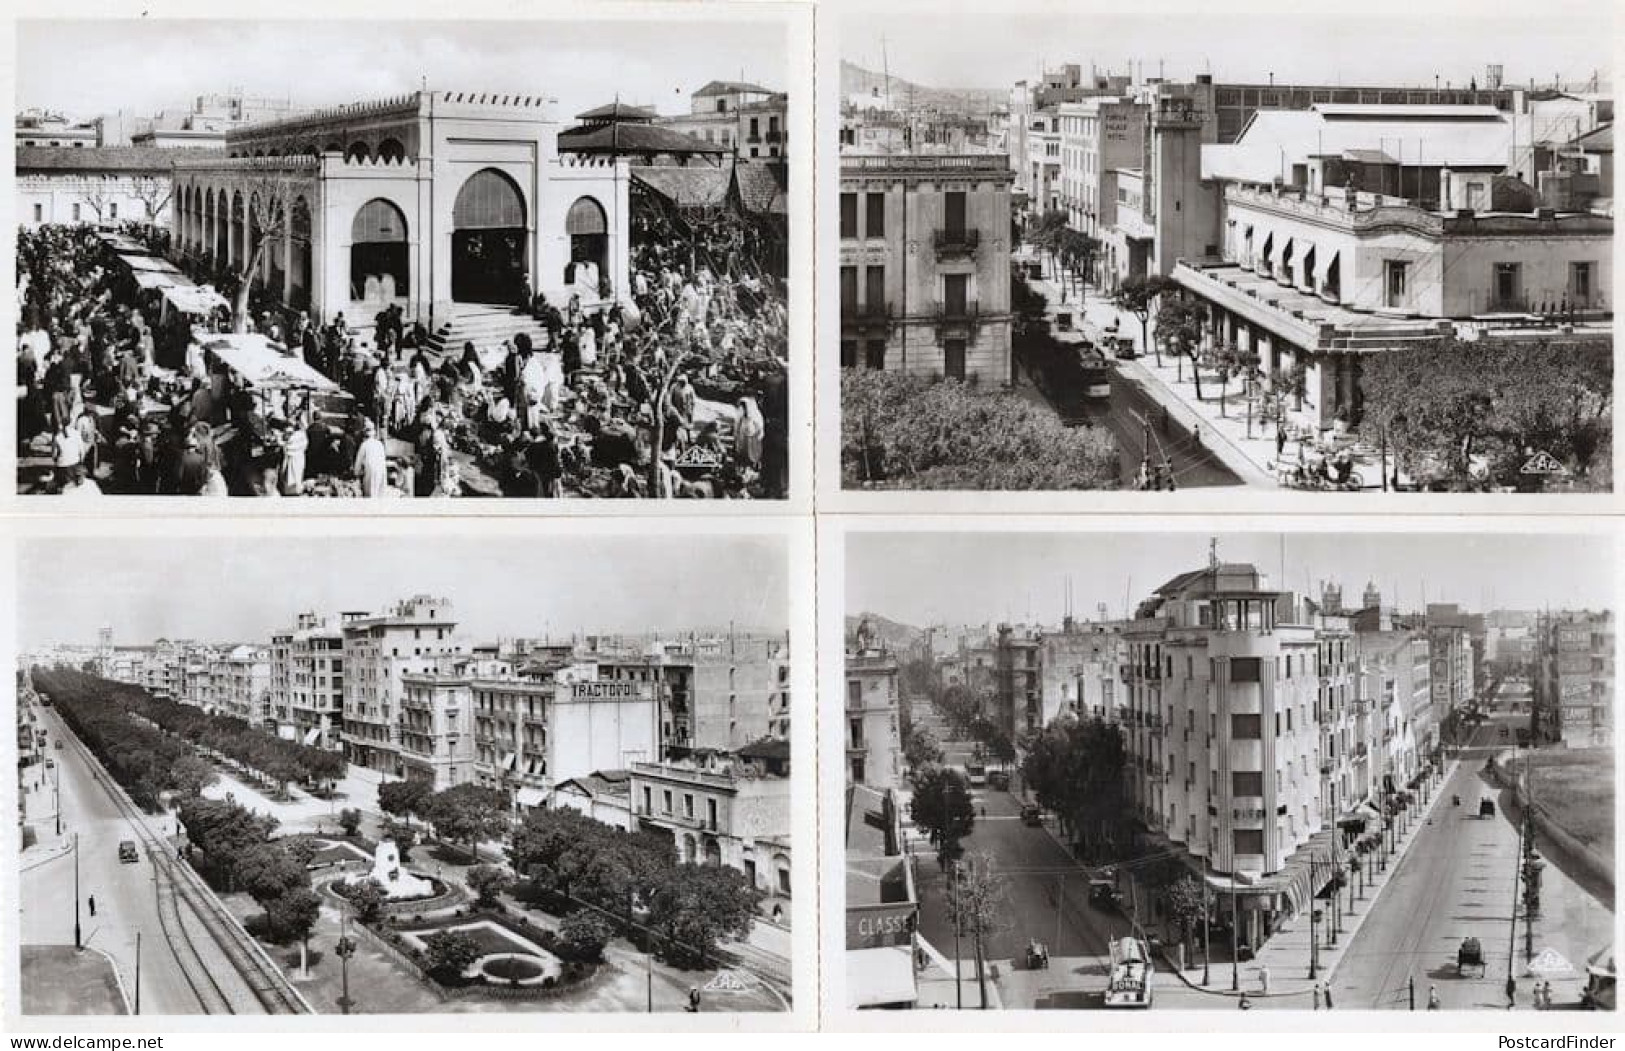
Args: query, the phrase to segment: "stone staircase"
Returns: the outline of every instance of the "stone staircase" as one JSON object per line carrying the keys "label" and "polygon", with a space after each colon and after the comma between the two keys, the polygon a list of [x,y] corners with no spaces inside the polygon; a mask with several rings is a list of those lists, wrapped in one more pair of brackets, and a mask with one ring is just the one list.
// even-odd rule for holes
{"label": "stone staircase", "polygon": [[494,347],[522,332],[528,333],[535,347],[544,347],[549,343],[546,329],[540,322],[507,306],[478,304],[457,304],[430,336],[430,345],[436,354],[460,356],[463,343],[472,342],[479,349]]}

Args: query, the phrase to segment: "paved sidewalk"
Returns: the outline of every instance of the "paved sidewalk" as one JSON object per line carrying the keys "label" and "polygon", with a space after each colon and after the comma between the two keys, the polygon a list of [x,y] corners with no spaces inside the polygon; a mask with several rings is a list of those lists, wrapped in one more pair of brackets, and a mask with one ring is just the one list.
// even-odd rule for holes
{"label": "paved sidewalk", "polygon": [[[1275,424],[1250,416],[1238,383],[1227,384],[1221,401],[1218,380],[1210,371],[1203,374],[1202,399],[1198,399],[1191,361],[1163,354],[1160,364],[1152,348],[1143,347],[1140,321],[1092,289],[1086,294],[1082,312],[1083,320],[1097,331],[1115,330],[1133,338],[1141,356],[1131,362],[1117,362],[1120,372],[1140,382],[1145,392],[1188,430],[1198,429],[1205,446],[1248,485],[1265,488],[1280,487],[1278,464],[1289,470],[1299,465],[1300,450],[1304,459],[1315,460],[1324,441],[1312,413],[1285,405],[1288,439],[1278,447]],[[1382,468],[1378,451],[1358,443],[1349,446],[1365,490],[1381,488]],[[1146,328],[1155,343],[1155,319]]]}
{"label": "paved sidewalk", "polygon": [[[1198,964],[1178,972],[1169,962],[1169,970],[1193,991],[1231,999],[1244,993],[1252,999],[1286,1000],[1282,1007],[1311,1008],[1315,983],[1306,977],[1310,952],[1310,925],[1308,917],[1301,914],[1276,931],[1252,960],[1240,965],[1240,993],[1232,991],[1232,962],[1215,959],[1211,967],[1211,984],[1204,988],[1200,983],[1203,968]],[[1316,924],[1319,943],[1316,980],[1324,987],[1330,987],[1335,970],[1386,886],[1398,870],[1400,861],[1440,805],[1444,794],[1439,790],[1455,772],[1460,760],[1451,760],[1436,781],[1427,806],[1410,814],[1395,851],[1382,871],[1373,861],[1363,881],[1363,893],[1356,894],[1353,913],[1347,912],[1347,890],[1338,895],[1342,902],[1336,946],[1326,945],[1324,928]],[[1270,976],[1268,993],[1264,993],[1262,973],[1266,967]]]}
{"label": "paved sidewalk", "polygon": [[[916,1006],[920,1008],[957,1008],[962,999],[963,1009],[970,1010],[980,1009],[981,991],[976,978],[974,959],[961,960],[958,993],[956,997],[954,962],[923,937],[919,937],[915,941],[926,953],[930,961],[923,971],[918,972]],[[1003,1005],[992,970],[993,960],[985,963],[988,1010],[1003,1010]]]}

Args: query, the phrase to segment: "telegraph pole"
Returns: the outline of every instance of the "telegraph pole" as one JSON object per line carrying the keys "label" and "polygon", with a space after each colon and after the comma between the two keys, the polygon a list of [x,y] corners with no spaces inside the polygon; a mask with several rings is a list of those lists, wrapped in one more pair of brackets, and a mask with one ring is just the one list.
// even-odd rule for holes
{"label": "telegraph pole", "polygon": [[141,932],[136,930],[135,953],[134,986],[134,1014],[140,1015],[141,991]]}
{"label": "telegraph pole", "polygon": [[953,900],[956,997],[956,1009],[963,1010],[962,973],[960,939],[961,930],[960,903],[958,888],[958,863],[957,859],[950,863],[950,893]]}
{"label": "telegraph pole", "polygon": [[1234,880],[1234,874],[1232,874],[1231,891],[1230,895],[1232,907],[1232,991],[1239,991],[1239,941],[1240,931],[1239,910]]}
{"label": "telegraph pole", "polygon": [[1209,908],[1208,897],[1209,891],[1208,868],[1208,856],[1204,853],[1203,862],[1203,935],[1204,963],[1202,984],[1205,988],[1210,983],[1211,977],[1210,969],[1211,959],[1211,950],[1209,932]]}
{"label": "telegraph pole", "polygon": [[76,951],[82,949],[80,902],[79,855],[79,836],[77,831],[74,835],[73,853],[74,857],[74,939]]}

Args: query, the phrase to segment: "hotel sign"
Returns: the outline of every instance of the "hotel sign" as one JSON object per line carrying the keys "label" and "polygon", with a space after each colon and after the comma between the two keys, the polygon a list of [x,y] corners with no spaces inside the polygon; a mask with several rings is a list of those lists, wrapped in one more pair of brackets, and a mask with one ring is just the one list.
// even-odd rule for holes
{"label": "hotel sign", "polygon": [[847,909],[847,949],[861,949],[911,945],[916,921],[917,905],[913,903],[904,904],[855,907]]}
{"label": "hotel sign", "polygon": [[592,681],[571,683],[569,687],[568,701],[572,703],[609,702],[643,700],[648,698],[647,684],[627,681]]}

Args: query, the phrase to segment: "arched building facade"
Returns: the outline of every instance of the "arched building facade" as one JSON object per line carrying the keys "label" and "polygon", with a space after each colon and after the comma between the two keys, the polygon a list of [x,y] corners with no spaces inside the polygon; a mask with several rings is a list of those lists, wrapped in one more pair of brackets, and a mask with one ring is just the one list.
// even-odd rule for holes
{"label": "arched building facade", "polygon": [[308,309],[322,321],[343,310],[350,318],[367,318],[391,303],[432,328],[452,316],[457,304],[516,304],[528,287],[560,303],[576,292],[587,305],[624,296],[629,282],[628,162],[559,154],[550,100],[536,96],[421,91],[404,97],[321,110],[300,117],[244,127],[228,132],[225,156],[178,163],[172,225],[178,250],[240,269],[266,234],[258,220],[270,199],[289,209],[290,222],[274,225],[257,274],[286,304]]}

